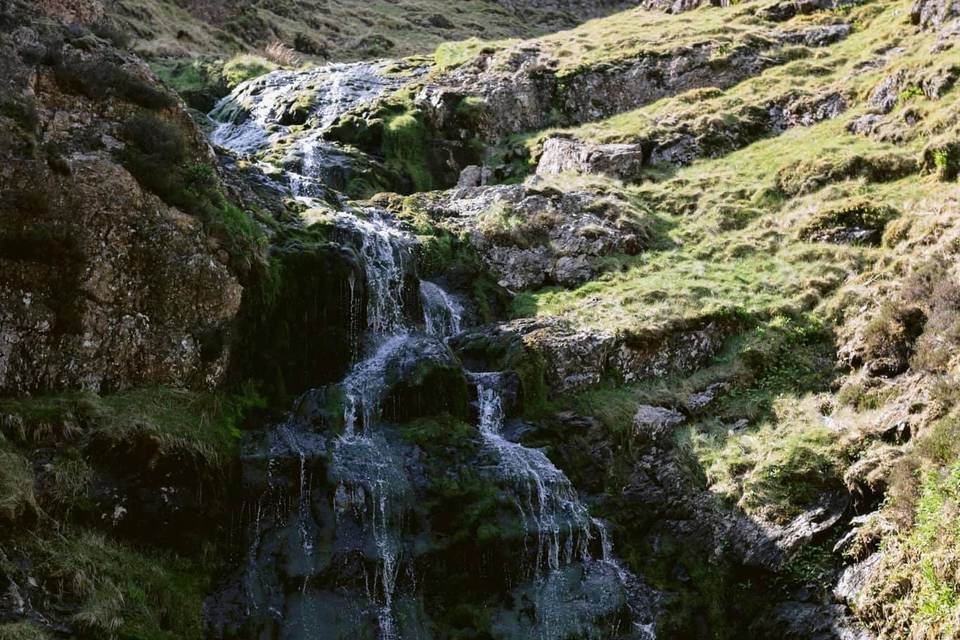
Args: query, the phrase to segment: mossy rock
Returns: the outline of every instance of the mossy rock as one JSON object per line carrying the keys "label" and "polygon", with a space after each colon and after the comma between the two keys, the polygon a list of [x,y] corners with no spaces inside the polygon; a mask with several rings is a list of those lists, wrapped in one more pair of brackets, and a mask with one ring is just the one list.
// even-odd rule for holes
{"label": "mossy rock", "polygon": [[862,198],[856,198],[819,211],[806,223],[800,228],[799,235],[801,239],[811,241],[821,241],[841,243],[879,245],[887,224],[898,217],[901,213],[896,209],[887,205],[874,203]]}
{"label": "mossy rock", "polygon": [[867,155],[857,155],[842,157],[830,157],[794,162],[777,171],[776,182],[779,190],[789,197],[812,193],[829,184],[855,178],[863,178],[871,182],[879,183],[893,181],[917,172],[919,167],[915,158],[902,154],[890,152]]}

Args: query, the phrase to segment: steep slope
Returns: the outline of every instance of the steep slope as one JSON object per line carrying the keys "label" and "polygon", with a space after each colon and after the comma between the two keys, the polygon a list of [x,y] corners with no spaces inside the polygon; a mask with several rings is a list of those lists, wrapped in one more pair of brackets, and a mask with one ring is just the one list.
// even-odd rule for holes
{"label": "steep slope", "polygon": [[[530,40],[500,41],[514,23],[494,21],[494,41],[452,42],[416,58],[275,71],[242,83],[203,120],[219,150],[215,159],[181,106],[134,59],[87,30],[28,15],[26,2],[3,7],[5,66],[15,81],[3,98],[8,166],[4,185],[0,294],[5,295],[0,414],[0,574],[11,584],[0,604],[0,634],[39,636],[202,637],[567,638],[955,638],[958,632],[957,276],[960,133],[960,9],[950,0],[831,2],[756,1],[723,7],[655,3]],[[277,2],[238,13],[215,3],[187,3],[158,34],[181,22],[189,33],[171,52],[204,51],[209,35],[250,19],[249,45],[261,46],[272,24],[294,34]],[[96,2],[79,15],[52,1],[47,14],[98,25]],[[458,12],[436,10],[457,25],[491,5],[465,2]],[[331,8],[345,24],[373,16],[345,3]],[[592,4],[542,2],[529,10],[593,11]],[[261,400],[252,388],[269,397],[277,412],[242,420]],[[410,6],[375,6],[378,21]],[[129,319],[148,329],[113,338]]]}
{"label": "steep slope", "polygon": [[233,2],[221,0],[105,0],[103,4],[119,30],[132,36],[135,50],[146,57],[179,57],[258,50],[275,41],[283,43],[310,59],[352,60],[382,56],[401,57],[430,51],[440,43],[478,37],[490,40],[530,36],[571,26],[588,18],[611,13],[632,4],[623,0],[469,0],[452,5],[434,0],[355,2],[351,1],[327,2],[322,0]]}

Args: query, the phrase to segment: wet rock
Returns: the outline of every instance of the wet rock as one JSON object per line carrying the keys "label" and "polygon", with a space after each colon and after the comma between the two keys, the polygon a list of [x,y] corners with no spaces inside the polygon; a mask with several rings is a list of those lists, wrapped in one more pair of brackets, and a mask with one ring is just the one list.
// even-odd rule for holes
{"label": "wet rock", "polygon": [[787,601],[776,606],[771,620],[760,625],[764,626],[768,625],[771,632],[775,629],[777,636],[786,640],[873,640],[874,636],[858,626],[842,605],[826,605]]}
{"label": "wet rock", "polygon": [[467,383],[460,365],[446,346],[433,338],[411,338],[386,364],[386,393],[382,403],[383,416],[386,420],[404,422],[420,417],[446,414],[465,418],[469,411]]}
{"label": "wet rock", "polygon": [[358,348],[359,328],[367,324],[366,303],[368,294],[364,271],[354,251],[334,244],[315,246],[294,243],[273,252],[276,263],[282,265],[282,275],[267,299],[249,298],[240,315],[240,329],[244,337],[245,349],[236,355],[233,365],[240,375],[263,381],[263,391],[276,398],[296,395],[310,388],[334,382],[344,375]]}

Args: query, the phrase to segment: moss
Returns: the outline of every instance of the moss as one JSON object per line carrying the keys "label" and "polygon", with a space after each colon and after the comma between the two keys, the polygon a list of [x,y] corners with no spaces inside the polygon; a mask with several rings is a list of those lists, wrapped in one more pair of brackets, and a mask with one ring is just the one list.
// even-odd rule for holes
{"label": "moss", "polygon": [[439,71],[445,71],[465,64],[473,60],[485,50],[491,50],[491,45],[477,38],[472,38],[462,41],[441,43],[434,52],[434,61]]}
{"label": "moss", "polygon": [[0,412],[17,416],[22,420],[24,431],[20,442],[47,444],[50,440],[75,439],[81,434],[76,424],[82,423],[97,431],[121,435],[129,430],[146,429],[157,434],[163,442],[179,446],[187,443],[217,467],[232,458],[240,436],[240,426],[249,410],[265,407],[265,401],[251,388],[233,394],[224,392],[206,393],[161,387],[137,389],[101,396],[90,393],[71,393],[12,400],[0,400]]}
{"label": "moss", "polygon": [[383,153],[388,167],[403,173],[411,179],[414,189],[418,191],[428,191],[433,188],[434,180],[428,165],[427,157],[429,141],[426,128],[420,120],[420,115],[411,110],[387,116],[383,132]]}
{"label": "moss", "polygon": [[476,429],[463,421],[448,415],[443,415],[434,417],[419,418],[402,426],[402,435],[408,442],[424,448],[452,446],[462,445],[463,441],[475,434]]}

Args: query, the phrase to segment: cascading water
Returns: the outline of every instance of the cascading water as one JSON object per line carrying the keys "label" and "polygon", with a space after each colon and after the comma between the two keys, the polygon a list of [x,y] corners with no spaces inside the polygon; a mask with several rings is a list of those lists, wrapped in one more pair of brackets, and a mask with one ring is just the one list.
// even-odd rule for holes
{"label": "cascading water", "polygon": [[[516,505],[522,519],[536,537],[537,547],[533,562],[534,585],[531,591],[538,603],[536,621],[529,633],[541,640],[555,640],[587,632],[570,602],[569,573],[564,569],[578,562],[584,569],[584,583],[594,583],[596,597],[586,599],[590,604],[600,607],[615,605],[618,595],[613,592],[619,587],[631,614],[633,633],[617,636],[648,640],[654,640],[654,625],[650,617],[651,593],[615,559],[606,526],[600,520],[591,517],[566,475],[555,466],[543,452],[508,440],[503,436],[504,416],[501,390],[503,373],[474,373],[469,376],[476,385],[479,409],[479,429],[485,445],[494,452],[498,463],[494,472],[516,489]],[[593,541],[600,539],[600,560],[592,556]]]}
{"label": "cascading water", "polygon": [[[427,66],[409,66],[398,74],[395,62],[375,61],[332,65],[301,71],[275,71],[240,85],[233,93],[221,100],[209,115],[215,126],[210,138],[214,143],[236,153],[258,158],[267,150],[286,149],[287,154],[283,174],[294,197],[322,198],[331,194],[330,189],[346,190],[357,154],[324,139],[324,135],[343,113],[371,102],[417,79],[427,70]],[[292,126],[306,123],[310,125],[294,133]]]}
{"label": "cascading water", "polygon": [[525,523],[529,525],[538,537],[534,568],[537,575],[541,576],[546,572],[558,570],[561,565],[589,558],[589,549],[592,538],[592,522],[585,506],[581,504],[568,478],[539,450],[531,449],[505,439],[502,434],[504,418],[500,388],[500,375],[495,373],[480,373],[472,376],[477,387],[480,418],[479,427],[484,443],[495,452],[499,461],[498,474],[514,486],[518,493],[518,508]]}
{"label": "cascading water", "polygon": [[[522,529],[522,542],[498,556],[523,568],[491,568],[494,582],[474,585],[484,603],[514,599],[514,605],[489,605],[487,634],[507,640],[566,640],[574,638],[650,640],[653,608],[649,590],[615,560],[605,525],[591,516],[566,475],[541,451],[513,442],[506,435],[501,373],[467,373],[447,343],[466,329],[470,315],[463,301],[438,284],[415,278],[416,239],[377,208],[346,208],[328,215],[335,229],[332,240],[346,245],[363,266],[364,282],[345,282],[353,315],[349,335],[355,336],[353,364],[341,383],[305,393],[282,422],[248,435],[243,447],[244,482],[248,496],[248,549],[237,572],[209,601],[208,616],[213,638],[428,640],[439,636],[427,603],[450,595],[437,580],[457,558],[443,555],[461,547],[433,531],[449,529],[450,514],[432,514],[430,500],[443,499],[448,491],[459,497],[464,482],[488,502],[504,501],[506,518]],[[311,205],[323,172],[325,146],[319,135],[339,114],[394,87],[401,80],[384,76],[385,63],[333,66],[302,73],[276,73],[239,88],[213,115],[228,120],[213,133],[214,141],[239,153],[259,153],[290,131],[282,122],[294,97],[309,89],[314,97],[309,110],[318,124],[294,143],[304,153],[299,172],[285,172],[291,194]],[[467,379],[477,388],[478,430],[444,446],[462,468],[431,465],[423,449],[404,439],[405,427],[385,418],[397,413],[393,388],[409,379],[422,380],[439,361],[464,390],[459,409],[467,410]],[[494,500],[475,487],[478,473],[499,497]],[[443,389],[426,389],[424,393],[443,396]]]}
{"label": "cascading water", "polygon": [[462,305],[450,294],[437,284],[427,281],[420,281],[420,294],[424,310],[426,332],[442,339],[447,339],[461,332],[463,324],[464,309]]}

